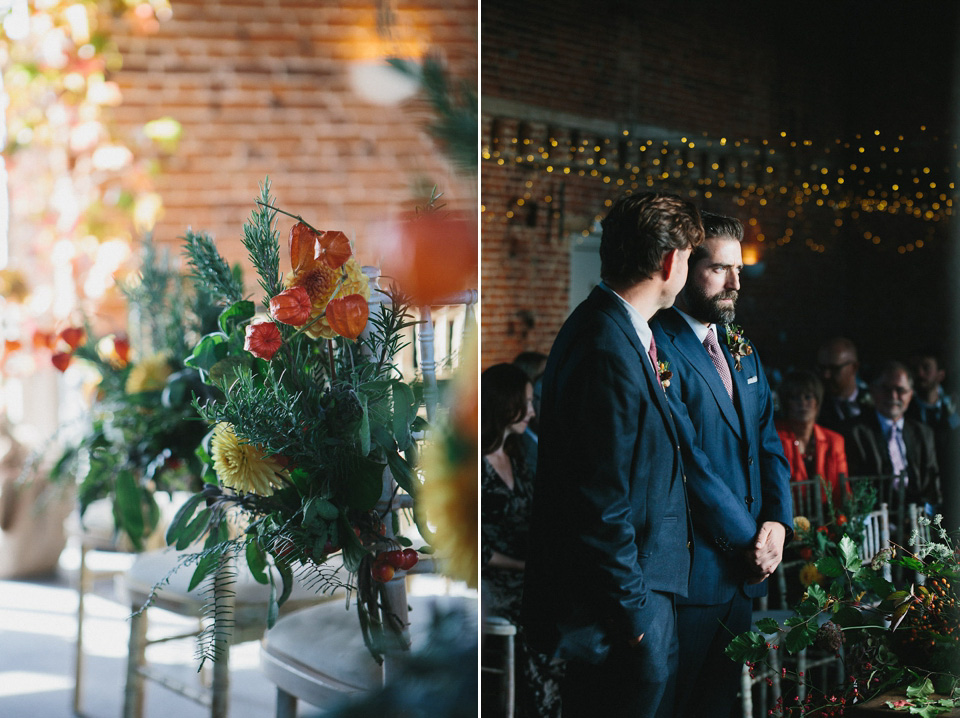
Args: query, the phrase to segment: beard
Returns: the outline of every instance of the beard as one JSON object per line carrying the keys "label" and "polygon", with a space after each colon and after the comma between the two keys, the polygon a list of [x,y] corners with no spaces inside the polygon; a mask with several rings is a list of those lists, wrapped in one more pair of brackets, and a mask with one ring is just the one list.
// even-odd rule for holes
{"label": "beard", "polygon": [[[700,321],[716,324],[726,324],[734,321],[736,303],[738,296],[738,290],[722,291],[712,296],[708,296],[700,287],[694,284],[689,284],[684,291],[684,298],[691,316]],[[722,300],[732,300],[732,304],[726,305],[720,304]]]}

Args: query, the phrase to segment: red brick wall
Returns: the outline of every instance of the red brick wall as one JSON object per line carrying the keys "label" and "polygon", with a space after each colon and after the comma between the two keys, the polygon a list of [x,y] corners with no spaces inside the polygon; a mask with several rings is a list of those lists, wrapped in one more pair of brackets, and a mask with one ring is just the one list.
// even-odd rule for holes
{"label": "red brick wall", "polygon": [[[950,148],[945,84],[932,83],[923,69],[952,62],[951,18],[926,17],[903,23],[889,61],[880,50],[889,44],[889,30],[870,20],[871,33],[852,32],[864,22],[853,9],[833,9],[829,23],[819,11],[739,9],[727,3],[639,3],[599,0],[588,8],[573,0],[514,2],[484,1],[481,21],[482,117],[482,366],[509,360],[521,350],[548,351],[568,311],[570,241],[605,213],[607,204],[625,191],[653,189],[679,193],[710,209],[755,221],[747,233],[763,257],[763,271],[745,276],[739,316],[769,364],[784,368],[809,365],[818,342],[832,334],[848,334],[874,359],[903,352],[885,339],[883,328],[893,323],[906,341],[918,343],[942,333],[941,322],[902,299],[901,291],[922,306],[936,306],[946,299],[947,221],[925,223],[880,212],[852,212],[825,195],[822,209],[809,197],[794,216],[793,193],[768,197],[754,190],[768,176],[778,185],[791,187],[816,178],[825,166],[833,178],[842,169],[862,197],[876,182],[878,191],[932,166],[944,191]],[[863,237],[871,230],[885,239],[876,246]],[[904,153],[891,155],[893,143]]]}
{"label": "red brick wall", "polygon": [[[391,35],[398,45],[379,40],[375,0],[345,0],[337,3],[300,0],[172,0],[173,18],[161,23],[157,34],[138,35],[120,21],[112,29],[123,58],[123,67],[113,76],[123,92],[123,103],[110,117],[128,138],[147,120],[170,115],[184,126],[178,151],[164,160],[155,182],[166,209],[154,232],[158,241],[175,243],[187,227],[211,231],[230,260],[242,259],[241,235],[264,177],[269,176],[279,205],[321,228],[345,230],[357,243],[362,261],[375,260],[363,249],[371,224],[413,207],[420,196],[411,188],[419,182],[437,183],[451,209],[475,209],[476,180],[458,175],[423,128],[432,115],[420,99],[393,106],[376,105],[360,97],[350,88],[350,62],[390,54],[395,46],[440,55],[456,80],[464,80],[477,89],[477,0],[417,0],[395,4]],[[283,238],[292,221],[282,219],[280,225]]]}

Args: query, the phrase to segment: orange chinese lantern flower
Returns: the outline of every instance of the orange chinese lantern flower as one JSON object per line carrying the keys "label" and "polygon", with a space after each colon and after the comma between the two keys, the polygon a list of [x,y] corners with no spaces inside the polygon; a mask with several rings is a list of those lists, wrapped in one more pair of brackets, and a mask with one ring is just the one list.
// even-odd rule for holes
{"label": "orange chinese lantern flower", "polygon": [[59,338],[66,342],[72,351],[76,349],[85,341],[85,330],[81,327],[69,327],[62,330],[59,335]]}
{"label": "orange chinese lantern flower", "polygon": [[475,287],[477,279],[478,236],[476,218],[465,214],[443,213],[432,213],[400,220],[397,241],[385,247],[381,274],[395,278],[400,289],[410,297],[413,305],[427,307],[457,292]]}
{"label": "orange chinese lantern flower", "polygon": [[272,318],[283,323],[295,326],[302,326],[310,319],[312,308],[310,297],[306,289],[300,286],[296,286],[280,293],[270,299],[269,305],[270,313]]}
{"label": "orange chinese lantern flower", "polygon": [[72,352],[58,352],[52,355],[51,360],[55,368],[62,372],[64,372],[71,362],[72,358]]}
{"label": "orange chinese lantern flower", "polygon": [[119,361],[124,364],[128,363],[130,351],[130,343],[128,337],[121,335],[116,335],[113,340],[113,351]]}
{"label": "orange chinese lantern flower", "polygon": [[352,294],[347,296],[329,301],[326,308],[326,318],[330,328],[340,336],[355,340],[363,330],[367,323],[369,312],[369,307],[366,299],[361,294]]}
{"label": "orange chinese lantern flower", "polygon": [[21,341],[13,339],[15,340],[4,340],[4,351],[8,354],[16,351],[22,348],[22,345]]}
{"label": "orange chinese lantern flower", "polygon": [[338,333],[329,326],[326,314],[327,304],[334,296],[335,292],[340,295],[361,294],[365,299],[369,297],[369,283],[357,261],[346,253],[349,248],[349,244],[342,232],[316,232],[300,222],[291,229],[289,241],[290,258],[293,271],[284,281],[288,288],[301,287],[307,292],[311,306],[310,319],[320,318],[306,329],[306,333],[313,338],[333,338]]}
{"label": "orange chinese lantern flower", "polygon": [[352,255],[352,250],[348,239],[344,233],[339,231],[322,231],[318,232],[301,222],[292,227],[288,242],[292,266],[295,272],[306,266],[310,260],[319,260],[332,269],[339,269]]}
{"label": "orange chinese lantern flower", "polygon": [[55,336],[53,332],[41,330],[35,330],[32,337],[32,344],[34,349],[52,349],[55,343]]}
{"label": "orange chinese lantern flower", "polygon": [[272,321],[265,321],[246,326],[244,348],[255,356],[269,361],[284,343],[278,327]]}

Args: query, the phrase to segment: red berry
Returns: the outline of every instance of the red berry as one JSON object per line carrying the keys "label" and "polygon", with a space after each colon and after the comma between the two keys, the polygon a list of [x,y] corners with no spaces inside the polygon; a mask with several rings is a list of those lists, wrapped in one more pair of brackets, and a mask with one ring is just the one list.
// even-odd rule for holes
{"label": "red berry", "polygon": [[404,570],[408,570],[414,567],[418,563],[419,557],[417,551],[411,548],[407,548],[402,551],[402,562],[399,567]]}
{"label": "red berry", "polygon": [[371,574],[374,580],[384,583],[389,581],[394,577],[395,571],[394,567],[387,563],[376,561],[371,568]]}
{"label": "red berry", "polygon": [[377,561],[383,563],[387,563],[395,569],[402,569],[404,561],[402,552],[398,550],[392,550],[380,553],[377,557]]}

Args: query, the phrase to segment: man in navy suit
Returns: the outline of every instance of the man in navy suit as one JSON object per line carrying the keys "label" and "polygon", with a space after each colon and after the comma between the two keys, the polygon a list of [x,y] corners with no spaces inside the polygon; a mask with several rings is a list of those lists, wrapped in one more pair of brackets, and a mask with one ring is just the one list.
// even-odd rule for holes
{"label": "man in navy suit", "polygon": [[674,307],[658,314],[652,325],[661,360],[668,361],[673,377],[668,394],[681,438],[694,530],[694,561],[689,594],[678,601],[678,633],[680,644],[677,716],[730,716],[734,710],[740,667],[722,653],[732,637],[750,627],[753,597],[766,593],[763,582],[779,564],[785,539],[792,530],[792,508],[789,490],[790,470],[774,427],[772,394],[755,350],[731,325],[740,286],[742,224],[735,219],[702,212],[706,241],[691,254],[688,279]]}
{"label": "man in navy suit", "polygon": [[619,199],[601,225],[601,283],[565,322],[552,348],[543,379],[538,468],[525,576],[523,619],[529,641],[544,652],[567,660],[566,673],[560,685],[564,718],[607,716],[672,716],[677,655],[675,596],[685,594],[689,580],[691,536],[678,437],[661,381],[648,321],[658,309],[670,306],[685,280],[690,249],[703,241],[698,209],[675,195],[644,193]]}

